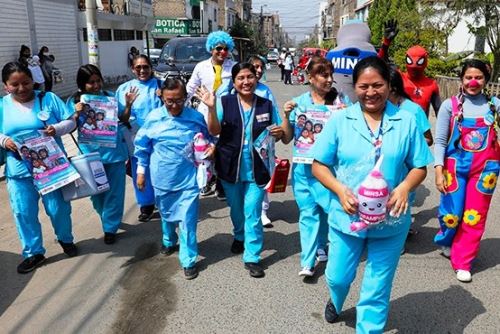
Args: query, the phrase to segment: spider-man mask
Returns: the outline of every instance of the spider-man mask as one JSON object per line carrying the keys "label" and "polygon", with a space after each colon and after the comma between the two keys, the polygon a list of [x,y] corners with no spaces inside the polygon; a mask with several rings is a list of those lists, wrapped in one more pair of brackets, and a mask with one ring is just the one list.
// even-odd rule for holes
{"label": "spider-man mask", "polygon": [[412,78],[417,78],[422,76],[426,67],[428,63],[428,54],[426,50],[422,47],[417,45],[412,47],[407,50],[406,57],[406,64],[408,75]]}

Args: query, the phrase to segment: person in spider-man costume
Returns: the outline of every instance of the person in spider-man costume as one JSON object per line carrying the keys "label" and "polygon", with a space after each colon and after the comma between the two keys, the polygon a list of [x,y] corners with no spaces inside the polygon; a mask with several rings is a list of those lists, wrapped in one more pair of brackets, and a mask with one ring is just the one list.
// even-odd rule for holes
{"label": "person in spider-man costume", "polygon": [[408,49],[406,55],[406,63],[407,73],[401,73],[403,77],[405,91],[410,97],[412,101],[420,105],[429,117],[429,107],[432,104],[436,117],[441,103],[438,85],[436,81],[426,76],[424,72],[428,62],[428,52],[422,47],[417,45]]}

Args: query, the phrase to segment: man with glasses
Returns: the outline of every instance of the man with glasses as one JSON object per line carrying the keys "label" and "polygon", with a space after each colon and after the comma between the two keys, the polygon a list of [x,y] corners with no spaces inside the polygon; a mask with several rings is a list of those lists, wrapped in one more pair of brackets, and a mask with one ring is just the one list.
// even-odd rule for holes
{"label": "man with glasses", "polygon": [[[203,86],[214,93],[223,83],[231,80],[231,69],[235,63],[230,58],[230,53],[234,48],[234,42],[232,38],[228,33],[221,31],[209,33],[207,38],[206,47],[207,51],[211,53],[210,58],[197,64],[194,69],[191,77],[186,87],[188,95],[188,101],[195,94],[196,89]],[[220,182],[216,182],[216,195],[219,200],[225,200],[225,195]],[[213,193],[213,182],[202,189],[201,196],[207,196]],[[200,103],[197,109],[201,112],[207,121],[208,109],[205,104]]]}

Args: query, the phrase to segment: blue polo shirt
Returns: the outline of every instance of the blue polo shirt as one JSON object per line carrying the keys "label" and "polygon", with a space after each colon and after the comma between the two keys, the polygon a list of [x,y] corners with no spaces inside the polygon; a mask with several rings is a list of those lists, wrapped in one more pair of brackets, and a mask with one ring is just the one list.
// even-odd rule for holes
{"label": "blue polo shirt", "polygon": [[[314,159],[335,169],[337,179],[356,193],[362,181],[375,164],[374,160],[372,140],[360,106],[359,102],[354,105],[334,115],[326,125],[324,131],[328,136],[320,136],[313,149]],[[425,167],[434,160],[422,134],[417,127],[414,115],[404,110],[400,110],[391,103],[387,103],[384,113],[382,128],[382,142],[381,153],[384,159],[380,169],[386,180],[391,191],[401,183],[411,169]],[[329,225],[334,228],[344,233],[364,238],[369,237],[386,237],[407,231],[411,222],[410,209],[398,218],[360,232],[350,232],[350,222],[357,220],[356,216],[347,214],[343,209],[337,195],[333,194],[329,212]]]}

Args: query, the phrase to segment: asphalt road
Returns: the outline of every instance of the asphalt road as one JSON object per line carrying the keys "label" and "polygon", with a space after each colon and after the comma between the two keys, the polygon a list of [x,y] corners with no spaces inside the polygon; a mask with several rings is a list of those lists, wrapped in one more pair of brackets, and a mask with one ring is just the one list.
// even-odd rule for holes
{"label": "asphalt road", "polygon": [[[21,261],[19,243],[8,203],[4,180],[0,185],[0,333],[315,333],[354,333],[355,311],[363,265],[352,287],[339,322],[331,326],[323,320],[323,313],[328,294],[321,265],[314,280],[304,282],[298,275],[299,257],[298,211],[289,186],[286,193],[272,195],[270,214],[275,227],[266,230],[263,260],[266,270],[266,278],[252,279],[244,268],[240,256],[233,256],[229,250],[232,239],[228,208],[214,197],[201,199],[200,220],[198,227],[200,276],[191,282],[185,280],[176,256],[166,257],[159,254],[161,231],[158,219],[144,224],[136,221],[138,211],[134,202],[132,184],[127,180],[126,212],[117,243],[111,246],[103,244],[101,225],[87,198],[73,202],[74,233],[80,252],[79,256],[69,259],[60,250],[47,217],[41,213],[48,263],[31,274],[18,276],[15,266]],[[468,284],[459,283],[445,258],[440,255],[431,240],[438,227],[436,215],[439,198],[433,184],[432,167],[428,177],[419,189],[414,210],[415,226],[421,232],[407,242],[408,252],[402,256],[392,292],[390,317],[386,329],[388,333],[500,333],[500,225],[499,196],[495,194],[480,254],[473,269],[473,282]],[[285,86],[277,80],[277,73],[274,68],[268,75],[268,83],[281,105],[288,99],[307,90],[308,86]],[[279,157],[291,157],[291,149],[280,144],[278,149]]]}

